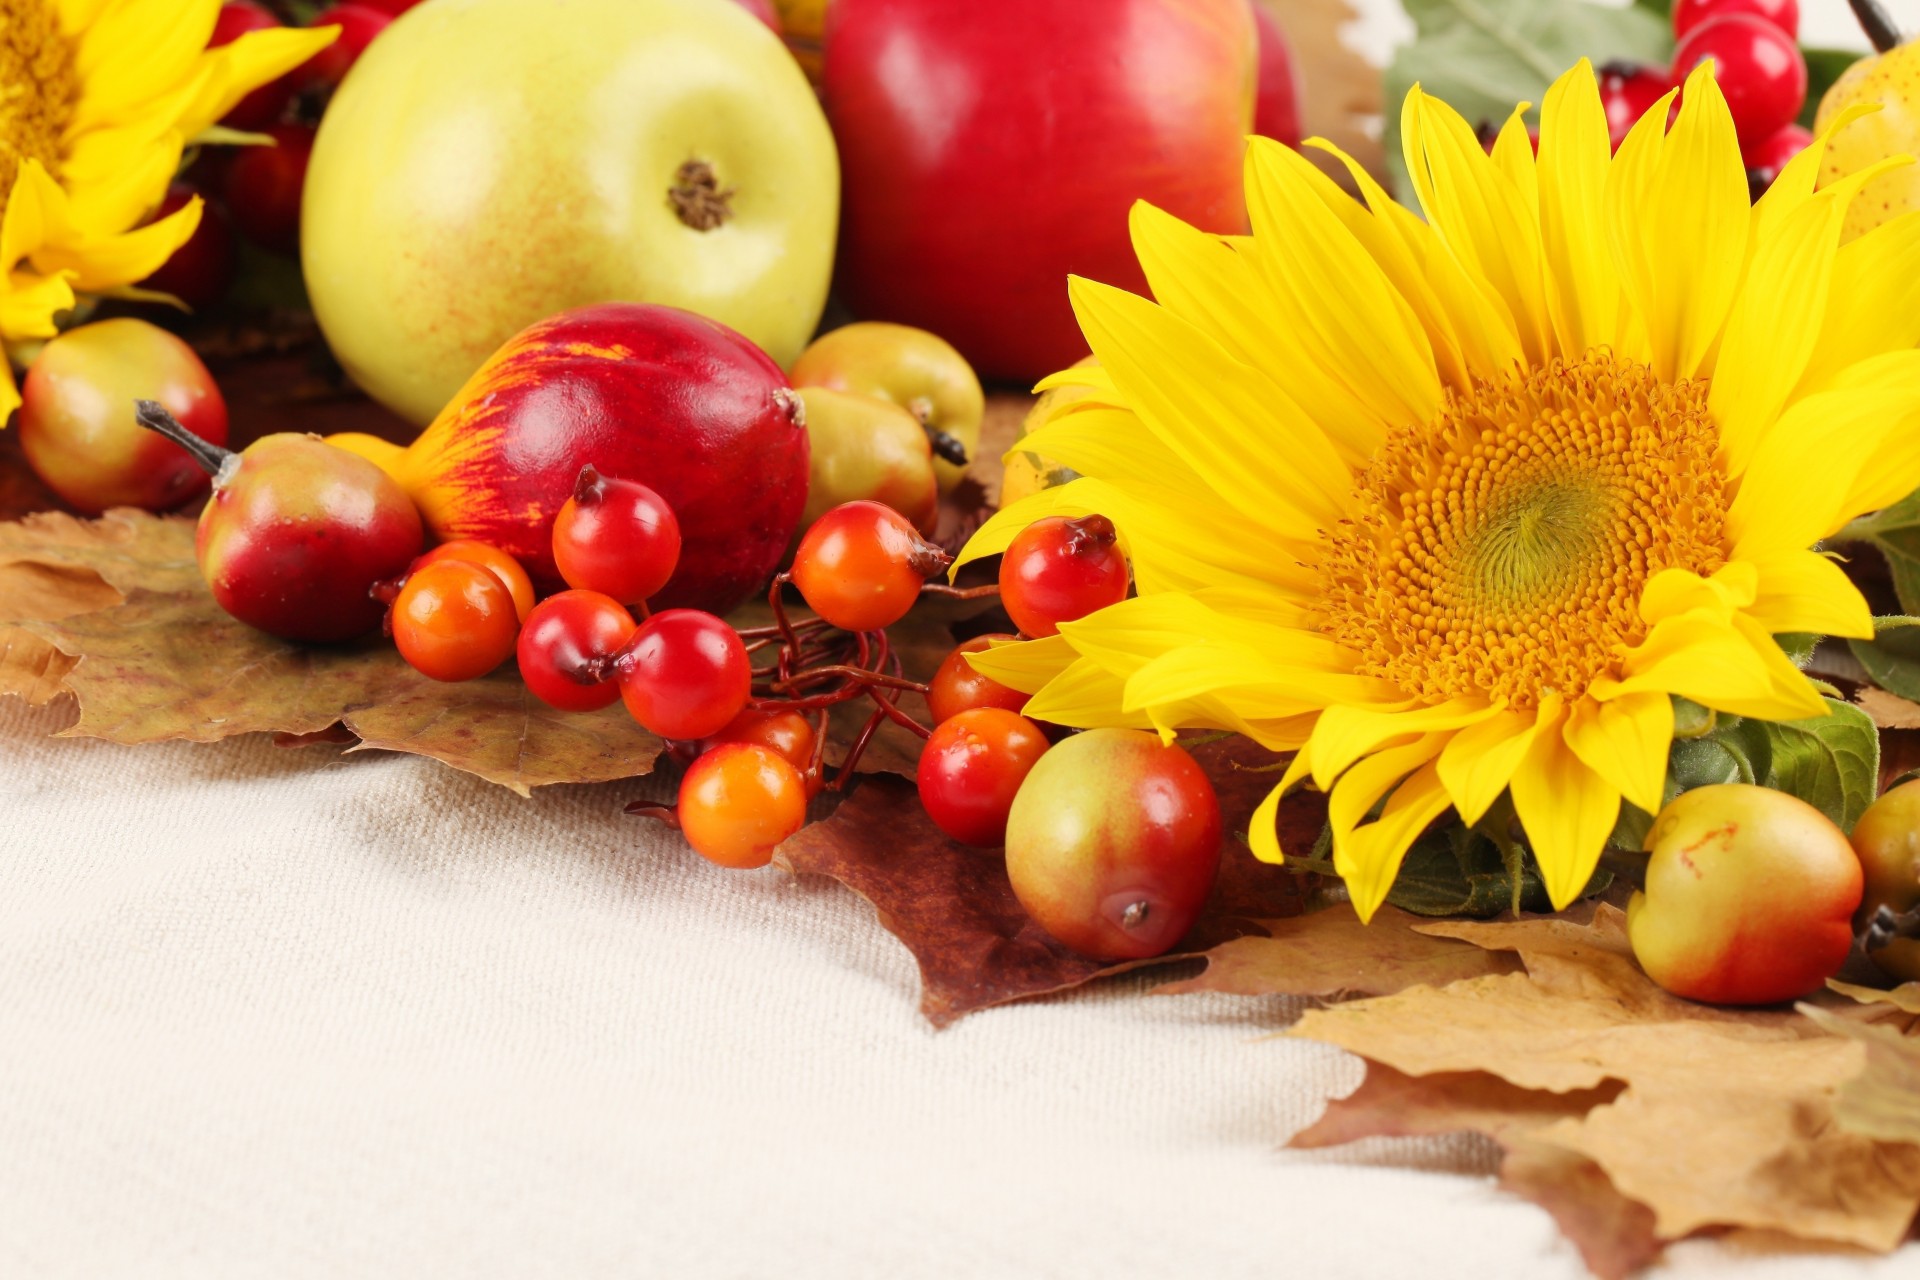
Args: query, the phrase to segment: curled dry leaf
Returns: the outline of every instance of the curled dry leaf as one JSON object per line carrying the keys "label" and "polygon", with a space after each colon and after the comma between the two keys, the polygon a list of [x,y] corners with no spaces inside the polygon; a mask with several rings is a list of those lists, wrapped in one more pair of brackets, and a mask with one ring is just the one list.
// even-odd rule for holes
{"label": "curled dry leaf", "polygon": [[1842,982],[1838,980],[1829,980],[1828,989],[1867,1006],[1886,1005],[1910,1015],[1920,1015],[1920,981],[1905,983],[1889,990],[1885,990]]}
{"label": "curled dry leaf", "polygon": [[1859,689],[1855,697],[1856,703],[1867,712],[1878,729],[1920,730],[1920,704],[1870,684]]}
{"label": "curled dry leaf", "polygon": [[1804,1004],[1799,1010],[1818,1025],[1864,1048],[1865,1061],[1857,1073],[1842,1081],[1833,1098],[1834,1117],[1848,1131],[1885,1142],[1906,1144],[1920,1149],[1920,1036],[1904,1034],[1888,1023],[1865,1023],[1835,1015],[1831,1010]]}
{"label": "curled dry leaf", "polygon": [[1362,925],[1349,904],[1342,903],[1296,918],[1261,922],[1267,936],[1253,935],[1230,940],[1206,952],[1207,969],[1198,976],[1158,987],[1156,993],[1217,992],[1245,995],[1293,995],[1325,998],[1388,994],[1416,985],[1442,986],[1462,979],[1519,970],[1519,962],[1506,954],[1415,931],[1412,926],[1422,918],[1388,907],[1381,909],[1370,924]]}
{"label": "curled dry leaf", "polygon": [[[1597,1186],[1596,1172],[1622,1197],[1651,1211],[1653,1236],[1663,1242],[1723,1227],[1775,1228],[1803,1239],[1888,1251],[1903,1239],[1920,1200],[1920,1148],[1877,1140],[1835,1124],[1834,1091],[1859,1071],[1860,1049],[1794,1012],[1725,1010],[1678,1000],[1651,983],[1631,960],[1620,911],[1602,905],[1589,924],[1552,918],[1493,924],[1427,924],[1420,931],[1518,953],[1526,972],[1483,977],[1311,1011],[1287,1034],[1337,1044],[1368,1059],[1369,1077],[1381,1068],[1415,1079],[1482,1076],[1540,1096],[1517,1110],[1524,1117],[1610,1087],[1619,1092],[1517,1133],[1512,1116],[1488,1117],[1485,1099],[1514,1101],[1494,1084],[1454,1085],[1426,1097],[1425,1124],[1484,1132],[1525,1158],[1506,1179],[1511,1187],[1564,1216],[1578,1199],[1569,1185]],[[1391,1109],[1369,1104],[1365,1091],[1306,1134],[1308,1141],[1396,1131]],[[1619,1274],[1623,1260],[1602,1250],[1588,1255],[1602,1273]],[[1408,1086],[1384,1076],[1377,1094]],[[1574,1157],[1547,1159],[1537,1147]],[[1569,1231],[1580,1241],[1593,1223]]]}
{"label": "curled dry leaf", "polygon": [[[803,830],[780,846],[774,859],[792,872],[830,875],[873,903],[882,924],[914,953],[922,978],[921,1012],[940,1028],[975,1010],[1074,987],[1104,975],[1181,958],[1261,927],[1257,922],[1296,915],[1304,909],[1312,879],[1259,862],[1230,839],[1224,849],[1220,879],[1203,915],[1175,954],[1144,962],[1112,964],[1092,960],[1065,949],[1029,920],[1013,894],[1001,851],[965,847],[948,840],[926,817],[911,783],[885,776],[866,779],[827,819]],[[1216,782],[1228,831],[1243,828],[1272,778],[1230,768],[1259,754],[1244,742],[1221,742],[1194,751]],[[1283,835],[1310,845],[1324,820],[1324,803],[1317,795],[1305,794],[1282,809]]]}

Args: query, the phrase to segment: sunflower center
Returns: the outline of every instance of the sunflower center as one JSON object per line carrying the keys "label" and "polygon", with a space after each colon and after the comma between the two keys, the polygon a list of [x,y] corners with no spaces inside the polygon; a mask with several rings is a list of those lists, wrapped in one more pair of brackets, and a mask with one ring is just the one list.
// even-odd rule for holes
{"label": "sunflower center", "polygon": [[1353,517],[1324,537],[1325,631],[1363,655],[1362,669],[1429,701],[1481,694],[1525,710],[1550,691],[1576,697],[1646,633],[1637,605],[1648,578],[1671,566],[1708,574],[1723,564],[1725,502],[1705,382],[1664,384],[1647,368],[1598,349],[1579,359],[1513,373],[1453,396],[1432,422],[1396,431],[1357,480]]}
{"label": "sunflower center", "polygon": [[57,175],[63,134],[79,96],[80,83],[73,64],[72,44],[61,34],[53,5],[46,0],[0,0],[0,215],[4,214],[5,205],[23,161],[36,159]]}

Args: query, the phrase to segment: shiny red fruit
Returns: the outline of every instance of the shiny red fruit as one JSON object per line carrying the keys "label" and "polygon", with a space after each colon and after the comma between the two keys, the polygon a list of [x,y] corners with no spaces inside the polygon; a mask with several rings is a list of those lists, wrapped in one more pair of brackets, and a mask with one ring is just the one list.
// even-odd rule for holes
{"label": "shiny red fruit", "polygon": [[508,591],[513,601],[518,620],[524,623],[535,606],[535,594],[530,578],[518,561],[497,548],[475,540],[464,539],[444,543],[429,550],[415,560],[409,571],[416,574],[428,565],[446,560],[454,560],[474,564],[489,570]]}
{"label": "shiny red fruit", "polygon": [[[292,100],[295,90],[290,77],[284,76],[250,91],[228,114],[221,123],[237,129],[252,131],[263,130],[281,119]],[[209,48],[224,46],[248,33],[279,28],[283,24],[268,9],[252,0],[229,0],[221,8],[208,44]]]}
{"label": "shiny red fruit", "polygon": [[620,693],[632,717],[650,732],[667,739],[689,741],[703,739],[722,731],[743,711],[751,693],[751,663],[740,636],[720,618],[696,609],[673,609],[655,615],[642,624],[617,664]]}
{"label": "shiny red fruit", "polygon": [[625,607],[600,593],[572,590],[559,593],[538,604],[522,626],[517,646],[517,659],[523,680],[532,694],[559,710],[583,712],[604,708],[620,698],[620,687],[611,674],[612,660],[632,638],[636,625]]}
{"label": "shiny red fruit", "polygon": [[306,124],[276,125],[264,131],[275,140],[272,146],[246,146],[229,158],[223,174],[222,194],[233,221],[242,234],[260,246],[288,255],[297,251],[302,196],[315,130]]}
{"label": "shiny red fruit", "polygon": [[1797,39],[1800,16],[1798,0],[1675,0],[1671,11],[1672,27],[1676,40],[1683,39],[1694,29],[1712,19],[1734,13],[1746,13],[1762,18],[1774,25],[1787,35]]}
{"label": "shiny red fruit", "polygon": [[493,572],[481,565],[459,560],[440,560],[411,573],[392,606],[389,623],[396,647],[411,667],[436,681],[461,682],[489,674],[514,654],[520,625],[511,592]]}
{"label": "shiny red fruit", "polygon": [[1067,737],[1042,758],[1029,775],[1010,813],[1006,843],[1007,870],[1016,895],[1033,920],[1060,942],[1085,955],[1102,960],[1137,959],[1166,953],[1186,934],[1208,898],[1218,870],[1222,840],[1222,819],[1215,791],[1201,767],[1179,746],[1163,744],[1155,734],[1125,729],[1097,729]]}
{"label": "shiny red fruit", "polygon": [[872,631],[892,625],[911,610],[926,579],[943,570],[951,558],[923,539],[904,516],[881,503],[863,500],[843,504],[824,513],[807,531],[797,549],[790,575],[809,607],[835,627],[850,631]]}
{"label": "shiny red fruit", "polygon": [[1008,814],[1024,781],[1050,745],[1036,724],[1011,711],[988,707],[964,711],[940,724],[924,744],[915,776],[921,802],[929,817],[947,836],[966,845],[999,846],[1006,837]]}
{"label": "shiny red fruit", "polygon": [[[192,236],[178,248],[160,269],[140,283],[140,287],[170,294],[196,311],[211,307],[224,298],[236,275],[237,249],[231,219],[217,202],[203,200],[200,220]],[[188,184],[175,182],[151,219],[156,221],[179,211],[198,193]]]}
{"label": "shiny red fruit", "polygon": [[775,848],[805,824],[807,789],[797,770],[777,753],[753,744],[735,743],[720,745],[698,758],[683,777],[678,795],[677,816],[682,833],[696,853],[719,865],[738,870],[766,866]]}
{"label": "shiny red fruit", "polygon": [[1268,5],[1255,0],[1253,8],[1258,40],[1258,73],[1254,119],[1254,133],[1297,147],[1303,136],[1300,114],[1300,92],[1290,45],[1277,17]]}
{"label": "shiny red fruit", "polygon": [[302,89],[312,91],[330,91],[337,87],[367,48],[393,21],[394,16],[366,3],[351,0],[334,6],[316,18],[312,25],[316,27],[339,26],[340,33],[333,43],[315,55],[294,74]]}
{"label": "shiny red fruit", "polygon": [[1074,621],[1126,598],[1129,570],[1117,546],[1114,525],[1104,517],[1096,515],[1081,518],[1049,517],[1035,522],[1016,535],[1002,558],[999,574],[1002,604],[1021,633],[1033,639],[1056,634],[1061,623]]}
{"label": "shiny red fruit", "polygon": [[727,726],[703,741],[702,746],[707,749],[726,743],[745,743],[764,747],[785,759],[806,777],[812,768],[816,737],[813,725],[801,712],[785,708],[754,709],[750,707],[740,712]]}
{"label": "shiny red fruit", "polygon": [[1796,119],[1805,101],[1808,84],[1807,66],[1794,39],[1771,22],[1747,12],[1715,17],[1692,29],[1677,47],[1671,72],[1674,83],[1683,83],[1689,71],[1711,58],[1716,80],[1725,97],[1742,147],[1758,144]]}
{"label": "shiny red fruit", "polygon": [[1007,687],[974,669],[967,659],[967,655],[987,651],[996,641],[1011,642],[1017,637],[1006,635],[982,635],[962,643],[945,658],[931,680],[926,698],[935,724],[941,724],[961,712],[982,707],[996,707],[1018,713],[1025,707],[1031,696]]}
{"label": "shiny red fruit", "polygon": [[1257,69],[1257,37],[1247,0],[1025,0],[982,5],[978,0],[834,0],[826,16],[823,100],[840,151],[844,194],[837,287],[855,315],[930,329],[956,346],[983,376],[1028,381],[1072,363],[1088,350],[1069,305],[1065,279],[1073,273],[1143,293],[1147,283],[1131,246],[1127,212],[1142,199],[1210,232],[1235,233],[1246,228],[1242,168]]}
{"label": "shiny red fruit", "polygon": [[39,353],[22,384],[18,426],[20,446],[34,472],[66,503],[85,514],[97,514],[119,505],[162,511],[207,492],[208,474],[185,449],[139,426],[132,403],[137,399],[156,400],[193,434],[214,445],[224,445],[228,434],[228,408],[216,384],[197,354],[181,339],[142,320],[122,317],[80,326],[49,340]]}
{"label": "shiny red fruit", "polygon": [[572,587],[599,591],[629,604],[641,604],[662,590],[677,568],[682,542],[679,524],[671,508],[654,490],[637,482],[604,476],[589,463],[580,473],[573,496],[563,505],[555,520],[552,543],[553,557],[563,579]]}
{"label": "shiny red fruit", "polygon": [[1665,69],[1631,63],[1617,62],[1604,65],[1599,69],[1598,82],[1612,147],[1616,152],[1632,127],[1674,86]]}
{"label": "shiny red fruit", "polygon": [[360,4],[380,11],[392,17],[397,17],[420,4],[423,0],[357,0]]}

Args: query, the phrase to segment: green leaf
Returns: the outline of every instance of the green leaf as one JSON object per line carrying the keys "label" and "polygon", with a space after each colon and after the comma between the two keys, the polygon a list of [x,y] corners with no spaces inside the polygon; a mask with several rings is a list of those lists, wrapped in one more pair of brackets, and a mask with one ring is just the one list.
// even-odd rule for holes
{"label": "green leaf", "polygon": [[1797,123],[1811,129],[1823,98],[1834,82],[1855,62],[1865,55],[1857,51],[1802,47],[1802,52],[1808,71],[1808,84],[1804,107]]}
{"label": "green leaf", "polygon": [[1651,13],[1665,21],[1670,19],[1673,0],[1634,0],[1635,7]]}
{"label": "green leaf", "polygon": [[1875,618],[1876,637],[1871,641],[1852,639],[1848,641],[1850,650],[1866,671],[1873,683],[1890,692],[1910,700],[1920,701],[1920,618],[1898,616]]}
{"label": "green leaf", "polygon": [[1879,763],[1879,734],[1867,712],[1849,703],[1827,698],[1829,716],[1788,722],[1748,721],[1766,732],[1770,748],[1770,765],[1761,781],[1766,785],[1792,794],[1821,810],[1844,831],[1849,831],[1876,795]]}
{"label": "green leaf", "polygon": [[1549,85],[1584,56],[1598,66],[1614,59],[1665,65],[1671,60],[1672,40],[1664,18],[1644,7],[1608,8],[1578,0],[1405,0],[1405,8],[1417,26],[1417,38],[1397,52],[1385,73],[1385,149],[1397,196],[1409,206],[1415,203],[1399,144],[1399,113],[1408,89],[1415,83],[1452,105],[1470,123],[1503,124],[1519,101],[1539,103]]}
{"label": "green leaf", "polygon": [[1912,614],[1920,614],[1920,493],[1915,493],[1874,514],[1854,521],[1831,540],[1835,542],[1864,541],[1880,550],[1888,563],[1895,591],[1902,608]]}

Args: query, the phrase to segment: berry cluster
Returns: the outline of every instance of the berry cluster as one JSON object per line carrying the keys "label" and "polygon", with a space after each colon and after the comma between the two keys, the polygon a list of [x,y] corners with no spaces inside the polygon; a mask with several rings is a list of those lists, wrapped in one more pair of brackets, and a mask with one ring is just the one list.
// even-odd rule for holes
{"label": "berry cluster", "polygon": [[1811,135],[1795,122],[1805,103],[1808,87],[1807,65],[1797,43],[1799,0],[1676,0],[1671,13],[1677,48],[1669,68],[1615,62],[1601,68],[1600,87],[1613,147],[1617,150],[1633,125],[1668,92],[1682,85],[1690,71],[1711,58],[1715,77],[1729,105],[1754,195],[1764,191],[1785,165],[1811,141]]}

